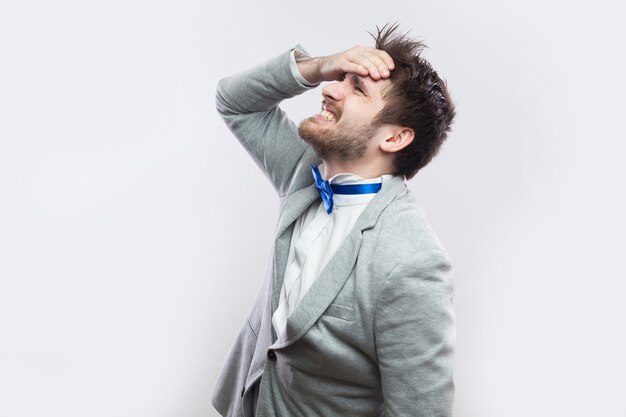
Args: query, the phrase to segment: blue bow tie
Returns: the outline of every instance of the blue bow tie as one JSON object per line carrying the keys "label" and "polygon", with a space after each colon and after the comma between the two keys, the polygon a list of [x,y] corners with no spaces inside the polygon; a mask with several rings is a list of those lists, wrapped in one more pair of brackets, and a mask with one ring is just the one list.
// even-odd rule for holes
{"label": "blue bow tie", "polygon": [[369,184],[332,184],[328,181],[323,179],[317,165],[313,164],[311,167],[316,186],[319,191],[327,212],[329,215],[332,211],[333,205],[333,194],[363,194],[376,193],[381,189],[382,185],[381,183]]}

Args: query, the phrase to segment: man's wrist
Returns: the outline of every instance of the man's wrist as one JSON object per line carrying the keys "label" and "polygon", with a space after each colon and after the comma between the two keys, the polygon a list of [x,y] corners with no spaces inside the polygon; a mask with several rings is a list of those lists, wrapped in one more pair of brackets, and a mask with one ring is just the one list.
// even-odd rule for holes
{"label": "man's wrist", "polygon": [[[317,81],[317,77],[315,77],[315,62],[311,62],[301,65],[300,64],[306,61],[317,60],[311,57],[300,45],[291,50],[290,66],[293,75],[299,83],[307,87],[315,87],[319,85],[320,81]],[[304,71],[304,74],[301,72]]]}
{"label": "man's wrist", "polygon": [[318,84],[322,81],[319,70],[319,64],[320,58],[317,57],[313,58],[309,58],[301,60],[296,62],[298,69],[303,78],[311,84]]}

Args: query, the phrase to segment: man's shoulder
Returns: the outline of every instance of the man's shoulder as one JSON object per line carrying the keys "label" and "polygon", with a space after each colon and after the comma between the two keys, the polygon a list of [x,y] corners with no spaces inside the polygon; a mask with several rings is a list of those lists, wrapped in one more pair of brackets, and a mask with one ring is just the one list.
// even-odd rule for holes
{"label": "man's shoulder", "polygon": [[[388,277],[395,273],[405,277],[412,276],[419,279],[432,276],[433,271],[440,271],[452,269],[452,263],[447,252],[427,219],[426,212],[416,201],[411,192],[408,188],[396,196],[380,214],[375,225],[371,228],[363,231],[363,240],[359,257],[360,262],[366,264],[365,270],[369,278],[378,284],[371,288],[382,288]],[[438,279],[445,285],[451,285],[452,281],[451,275],[438,275]]]}
{"label": "man's shoulder", "polygon": [[405,256],[411,256],[418,253],[438,253],[447,258],[447,253],[445,249],[427,218],[426,212],[417,202],[413,193],[407,188],[404,192],[397,196],[382,212],[371,232],[372,237],[376,238],[381,243],[381,247],[393,247],[397,255],[399,250]]}

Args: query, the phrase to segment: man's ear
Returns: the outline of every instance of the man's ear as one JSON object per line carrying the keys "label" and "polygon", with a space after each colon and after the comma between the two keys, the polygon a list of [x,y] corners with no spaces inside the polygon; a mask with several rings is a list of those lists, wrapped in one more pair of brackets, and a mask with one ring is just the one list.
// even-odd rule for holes
{"label": "man's ear", "polygon": [[400,151],[412,143],[414,139],[414,132],[412,129],[404,127],[400,127],[391,130],[389,137],[380,143],[380,147],[383,152],[387,152],[391,153]]}

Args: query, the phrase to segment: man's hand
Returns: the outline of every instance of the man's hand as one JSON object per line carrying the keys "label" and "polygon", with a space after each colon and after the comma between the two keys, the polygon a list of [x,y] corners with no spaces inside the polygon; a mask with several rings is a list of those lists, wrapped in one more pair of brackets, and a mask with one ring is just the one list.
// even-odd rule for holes
{"label": "man's hand", "polygon": [[387,78],[390,76],[390,72],[394,69],[394,63],[391,57],[384,51],[368,46],[355,46],[347,50],[336,54],[323,57],[317,57],[297,62],[298,68],[303,77],[311,83],[315,84],[324,81],[332,81],[341,79],[345,73],[354,73],[364,76],[369,76],[375,80]]}

